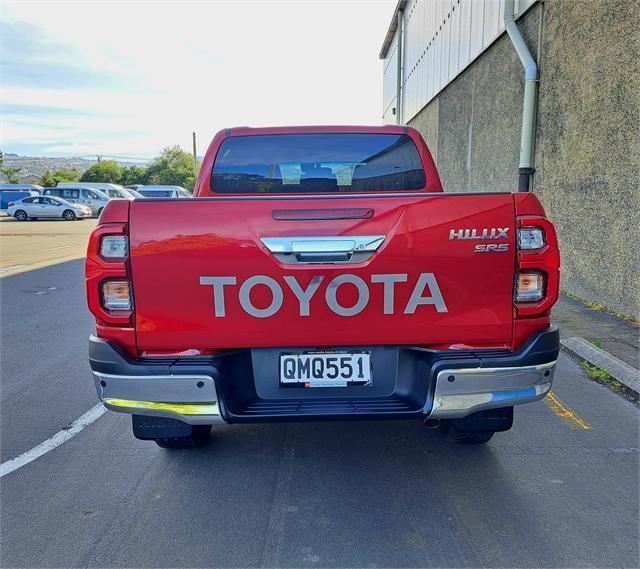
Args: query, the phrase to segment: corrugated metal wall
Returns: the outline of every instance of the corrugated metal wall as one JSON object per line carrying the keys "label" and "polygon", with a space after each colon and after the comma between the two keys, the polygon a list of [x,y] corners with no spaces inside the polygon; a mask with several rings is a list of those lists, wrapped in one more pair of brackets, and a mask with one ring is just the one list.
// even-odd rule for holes
{"label": "corrugated metal wall", "polygon": [[[402,68],[402,122],[406,123],[491,44],[504,30],[502,18],[504,0],[409,0],[404,11],[403,57]],[[383,88],[383,119],[385,123],[395,123],[396,119],[392,112],[396,99],[397,47],[398,31],[388,50],[384,61]],[[515,0],[516,14],[521,14],[538,0]]]}

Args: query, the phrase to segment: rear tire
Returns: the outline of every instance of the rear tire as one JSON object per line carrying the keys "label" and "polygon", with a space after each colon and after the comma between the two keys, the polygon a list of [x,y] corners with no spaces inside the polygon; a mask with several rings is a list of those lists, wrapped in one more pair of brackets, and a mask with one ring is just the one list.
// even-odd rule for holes
{"label": "rear tire", "polygon": [[101,215],[104,209],[105,208],[101,208],[98,210],[97,217],[99,218]]}
{"label": "rear tire", "polygon": [[27,221],[28,217],[27,213],[23,210],[17,210],[14,214],[14,218],[18,221]]}
{"label": "rear tire", "polygon": [[76,219],[76,213],[71,210],[65,210],[62,215],[63,219],[67,221],[75,221]]}
{"label": "rear tire", "polygon": [[202,446],[207,443],[212,426],[210,425],[198,425],[193,427],[191,435],[186,437],[166,438],[162,438],[154,439],[157,445],[162,448],[169,449],[183,449],[196,448]]}

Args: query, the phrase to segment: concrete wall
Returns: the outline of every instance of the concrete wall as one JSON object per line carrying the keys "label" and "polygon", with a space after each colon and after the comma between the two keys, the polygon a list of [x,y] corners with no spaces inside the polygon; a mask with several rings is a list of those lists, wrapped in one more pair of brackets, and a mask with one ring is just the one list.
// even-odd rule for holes
{"label": "concrete wall", "polygon": [[[534,7],[518,24],[541,70],[534,189],[558,228],[562,255],[562,289],[636,317],[640,312],[640,111],[640,82],[638,74],[640,35],[637,19],[639,2],[632,0],[548,0]],[[446,191],[512,191],[516,189],[523,92],[523,69],[508,38],[505,34],[408,123],[421,130],[433,152]]]}

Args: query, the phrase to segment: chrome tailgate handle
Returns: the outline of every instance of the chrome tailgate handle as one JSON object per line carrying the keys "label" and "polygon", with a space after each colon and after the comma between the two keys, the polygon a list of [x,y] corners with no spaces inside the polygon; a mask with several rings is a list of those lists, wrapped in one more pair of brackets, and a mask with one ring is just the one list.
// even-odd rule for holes
{"label": "chrome tailgate handle", "polygon": [[311,237],[306,236],[302,237],[270,237],[260,238],[263,245],[282,262],[287,264],[330,263],[356,263],[363,262],[369,259],[385,240],[385,236],[333,236]]}

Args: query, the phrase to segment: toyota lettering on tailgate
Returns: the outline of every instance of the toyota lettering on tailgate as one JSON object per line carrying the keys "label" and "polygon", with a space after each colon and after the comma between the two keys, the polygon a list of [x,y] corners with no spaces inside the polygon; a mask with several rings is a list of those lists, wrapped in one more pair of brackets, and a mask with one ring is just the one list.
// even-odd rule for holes
{"label": "toyota lettering on tailgate", "polygon": [[[293,275],[283,276],[286,288],[273,278],[265,275],[256,275],[246,279],[238,288],[238,279],[234,276],[200,276],[200,285],[212,287],[214,311],[215,317],[226,317],[226,297],[231,287],[238,296],[241,307],[248,315],[258,318],[268,318],[277,313],[282,306],[285,294],[293,294],[299,302],[299,316],[310,316],[310,303],[326,277],[319,275],[313,277],[304,289]],[[408,283],[408,274],[402,272],[396,274],[372,274],[369,283],[355,274],[342,274],[329,281],[325,289],[324,298],[329,309],[337,315],[346,317],[355,316],[368,307],[370,294],[369,285],[383,286],[383,313],[388,316],[397,313],[394,298],[395,286]],[[421,273],[413,286],[411,295],[405,306],[401,308],[404,314],[414,314],[420,305],[432,305],[439,314],[449,312],[434,273]],[[260,309],[253,304],[250,297],[251,291],[256,286],[267,286],[271,293],[271,304]],[[342,306],[337,299],[338,288],[345,285],[353,286],[357,292],[357,301],[350,306]]]}

